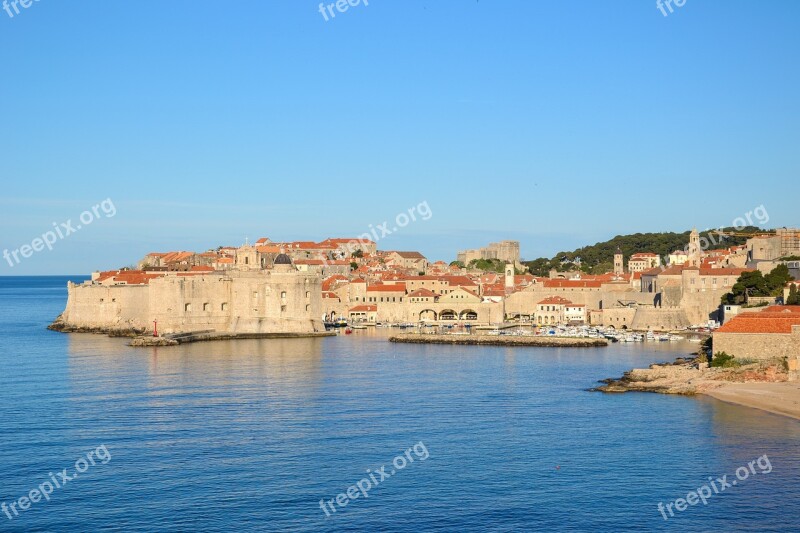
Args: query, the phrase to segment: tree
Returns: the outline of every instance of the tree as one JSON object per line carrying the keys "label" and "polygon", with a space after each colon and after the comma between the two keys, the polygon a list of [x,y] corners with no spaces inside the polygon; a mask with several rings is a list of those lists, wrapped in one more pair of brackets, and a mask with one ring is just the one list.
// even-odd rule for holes
{"label": "tree", "polygon": [[351,262],[350,265],[351,271],[353,271],[357,270],[359,266],[357,262]]}
{"label": "tree", "polygon": [[785,303],[787,305],[800,305],[800,294],[798,291],[796,284],[792,283],[790,287],[789,294]]}
{"label": "tree", "polygon": [[779,265],[765,276],[759,271],[744,272],[733,286],[731,291],[722,297],[722,303],[738,305],[746,302],[748,296],[753,297],[757,297],[780,296],[786,284],[792,280],[786,265]]}
{"label": "tree", "polygon": [[[571,270],[577,267],[577,260],[580,259],[580,270],[589,273],[613,270],[613,258],[615,251],[619,247],[627,259],[634,253],[651,252],[663,257],[676,250],[685,248],[689,240],[689,231],[681,233],[666,232],[662,233],[638,233],[630,235],[619,235],[607,241],[598,243],[571,251],[562,251],[554,255],[552,259],[541,258],[525,262],[533,275],[546,276],[552,268],[560,271]],[[745,244],[747,235],[722,235],[716,230],[700,232],[701,245],[705,249],[710,250]],[[749,233],[764,232],[756,227],[748,226],[744,228],[722,228],[722,233]],[[608,262],[612,264],[611,268],[604,267]]]}
{"label": "tree", "polygon": [[739,305],[744,304],[748,296],[767,296],[769,292],[766,281],[760,271],[753,271],[749,272],[744,272],[733,286],[731,291],[722,297],[722,303],[727,304]]}
{"label": "tree", "polygon": [[786,284],[793,279],[789,272],[788,268],[784,263],[776,267],[768,274],[764,278],[766,282],[769,296],[777,296],[781,295]]}
{"label": "tree", "polygon": [[363,251],[360,249],[358,249],[352,253],[351,257],[354,258],[363,258]]}
{"label": "tree", "polygon": [[503,273],[505,270],[505,262],[501,260],[497,259],[477,259],[470,261],[469,266],[471,268],[478,269],[485,272],[492,272]]}

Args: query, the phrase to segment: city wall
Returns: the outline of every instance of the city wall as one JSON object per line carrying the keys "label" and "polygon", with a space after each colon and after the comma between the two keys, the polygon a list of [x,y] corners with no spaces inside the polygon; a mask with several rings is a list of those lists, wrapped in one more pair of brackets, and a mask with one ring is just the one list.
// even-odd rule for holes
{"label": "city wall", "polygon": [[302,333],[324,331],[320,277],[294,272],[261,271],[257,272],[236,272],[189,276],[170,275],[151,280],[148,285],[131,285],[68,284],[68,303],[58,322],[64,329],[116,331],[139,330],[152,331],[156,319],[160,333],[176,333],[201,330],[211,330],[230,333]]}

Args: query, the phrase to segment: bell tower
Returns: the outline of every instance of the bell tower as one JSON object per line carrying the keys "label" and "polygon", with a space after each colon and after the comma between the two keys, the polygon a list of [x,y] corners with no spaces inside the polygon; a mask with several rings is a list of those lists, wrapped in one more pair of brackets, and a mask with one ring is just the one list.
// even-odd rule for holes
{"label": "bell tower", "polygon": [[688,248],[688,265],[694,267],[699,267],[701,263],[701,249],[699,233],[695,227],[690,234]]}
{"label": "bell tower", "polygon": [[515,270],[513,264],[507,263],[505,266],[505,289],[513,289],[515,285]]}
{"label": "bell tower", "polygon": [[623,254],[619,246],[618,246],[615,252],[614,257],[614,275],[620,275],[624,274],[624,263]]}

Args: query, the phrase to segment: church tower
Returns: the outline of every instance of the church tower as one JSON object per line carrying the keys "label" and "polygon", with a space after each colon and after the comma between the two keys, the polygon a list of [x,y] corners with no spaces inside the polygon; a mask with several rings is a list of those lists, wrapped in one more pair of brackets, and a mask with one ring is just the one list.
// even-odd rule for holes
{"label": "church tower", "polygon": [[688,258],[688,265],[692,267],[699,267],[701,263],[701,251],[702,253],[699,234],[696,228],[693,228],[690,234],[687,252]]}
{"label": "church tower", "polygon": [[506,289],[513,289],[515,285],[515,270],[513,264],[507,263],[505,266],[505,285]]}
{"label": "church tower", "polygon": [[614,275],[620,275],[624,274],[624,269],[623,254],[619,246],[618,246],[616,251],[614,255]]}

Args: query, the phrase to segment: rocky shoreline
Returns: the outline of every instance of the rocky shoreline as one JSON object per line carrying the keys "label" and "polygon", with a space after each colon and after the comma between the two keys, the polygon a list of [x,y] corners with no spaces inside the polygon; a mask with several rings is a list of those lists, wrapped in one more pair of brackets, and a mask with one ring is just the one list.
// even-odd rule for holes
{"label": "rocky shoreline", "polygon": [[126,337],[131,338],[146,334],[145,328],[116,328],[94,327],[88,327],[71,325],[64,322],[60,314],[46,329],[64,333],[81,333],[100,334],[112,337]]}
{"label": "rocky shoreline", "polygon": [[735,367],[710,367],[703,356],[703,363],[697,358],[679,358],[673,363],[652,364],[646,369],[632,369],[619,378],[610,378],[599,381],[605,384],[588,390],[608,393],[641,392],[686,395],[704,394],[731,383],[751,383],[755,382],[774,383],[790,381],[790,376],[780,360],[762,361]]}
{"label": "rocky shoreline", "polygon": [[473,334],[469,335],[444,335],[408,333],[390,337],[389,341],[395,343],[464,345],[503,346],[561,347],[606,347],[608,343],[607,339],[589,338],[545,337],[523,336],[506,336]]}

